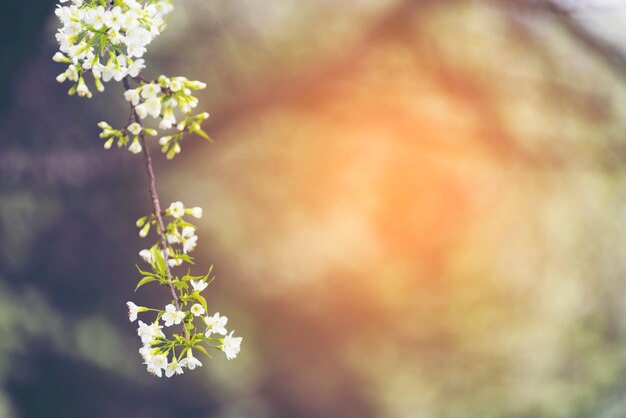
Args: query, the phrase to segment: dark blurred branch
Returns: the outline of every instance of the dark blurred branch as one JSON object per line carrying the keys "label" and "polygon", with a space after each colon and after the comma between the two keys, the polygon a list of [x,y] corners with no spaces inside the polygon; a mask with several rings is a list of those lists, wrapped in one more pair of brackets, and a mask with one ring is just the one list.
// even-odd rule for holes
{"label": "dark blurred branch", "polygon": [[340,57],[314,72],[298,76],[283,77],[273,82],[266,83],[269,87],[248,96],[228,107],[221,108],[213,118],[209,129],[213,131],[224,130],[249,116],[270,106],[277,106],[302,97],[318,93],[321,86],[329,80],[347,76],[358,67],[373,45],[384,41],[397,40],[416,47],[416,53],[423,57],[422,66],[445,93],[460,101],[469,108],[477,110],[484,122],[485,131],[482,137],[489,150],[493,151],[505,159],[513,159],[534,164],[543,164],[544,160],[520,147],[518,143],[506,129],[499,117],[489,86],[482,85],[471,76],[450,65],[431,43],[425,34],[419,33],[418,17],[427,13],[434,7],[449,6],[458,0],[450,0],[445,2],[404,0],[373,25],[362,39]]}
{"label": "dark blurred branch", "polygon": [[251,94],[247,91],[240,95],[240,99],[228,106],[222,107],[212,117],[209,128],[212,132],[222,131],[251,115],[269,106],[276,106],[302,96],[317,91],[320,86],[328,80],[349,74],[359,63],[368,52],[373,44],[398,33],[398,29],[404,28],[417,9],[424,11],[429,7],[437,3],[437,0],[403,0],[379,20],[373,24],[361,40],[333,60],[310,72],[304,74],[288,75],[281,74],[277,79],[268,81],[264,89],[256,91]]}
{"label": "dark blurred branch", "polygon": [[570,11],[556,1],[552,0],[519,2],[510,0],[516,7],[521,6],[528,10],[541,13],[546,13],[554,16],[557,23],[578,42],[587,49],[590,54],[605,64],[614,71],[621,77],[626,77],[626,55],[623,49],[604,40],[594,34],[587,28],[576,20],[572,15]]}
{"label": "dark blurred branch", "polygon": [[[247,92],[241,95],[242,99],[215,112],[209,128],[213,131],[222,131],[244,119],[269,107],[277,106],[320,93],[320,87],[330,80],[346,77],[356,70],[373,45],[385,41],[398,40],[416,47],[416,53],[421,57],[421,66],[441,88],[443,92],[458,100],[470,109],[474,109],[483,121],[484,129],[483,141],[487,148],[506,160],[513,160],[537,166],[559,166],[562,162],[556,154],[550,155],[545,149],[538,153],[523,147],[506,126],[498,110],[498,99],[492,92],[493,87],[482,82],[456,65],[451,64],[443,53],[437,50],[426,33],[420,33],[418,18],[425,15],[434,7],[450,7],[460,0],[436,1],[424,1],[406,0],[400,2],[370,28],[364,37],[340,57],[309,73],[278,78],[265,84],[267,88],[251,93]],[[626,58],[620,49],[595,36],[573,18],[568,11],[554,1],[531,1],[502,0],[493,3],[554,17],[557,22],[577,41],[621,76],[626,73]],[[559,85],[558,89],[573,94],[565,86]]]}

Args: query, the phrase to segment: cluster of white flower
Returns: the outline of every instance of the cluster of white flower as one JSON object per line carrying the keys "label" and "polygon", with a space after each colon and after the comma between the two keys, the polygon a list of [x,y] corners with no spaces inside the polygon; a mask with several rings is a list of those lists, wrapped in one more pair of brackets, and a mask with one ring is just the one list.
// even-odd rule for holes
{"label": "cluster of white flower", "polygon": [[[202,208],[198,207],[185,208],[183,202],[172,202],[164,214],[173,218],[167,225],[165,229],[165,235],[168,246],[167,263],[170,268],[180,266],[184,262],[192,263],[192,259],[188,254],[196,248],[198,241],[198,237],[196,234],[196,226],[184,220],[184,215],[187,214],[199,219],[203,213]],[[139,234],[142,238],[147,236],[152,226],[157,227],[157,221],[153,214],[140,218],[137,222],[137,227],[140,228]],[[157,254],[164,258],[163,252],[160,247],[160,243],[157,243],[149,249],[140,250],[139,254],[144,261],[151,264],[155,262]]]}
{"label": "cluster of white flower", "polygon": [[144,61],[141,57],[145,54],[146,48],[165,26],[165,16],[173,10],[171,0],[116,0],[108,2],[96,0],[60,0],[61,4],[72,3],[68,5],[59,5],[55,12],[62,25],[55,35],[61,50],[52,57],[55,61],[69,64],[68,69],[57,77],[58,82],[71,81],[75,83],[68,93],[88,97],[92,95],[84,80],[84,72],[92,72],[97,90],[102,91],[104,87],[101,81],[107,82],[113,79],[120,81],[127,76],[136,77],[145,66]]}
{"label": "cluster of white flower", "polygon": [[[156,136],[158,131],[143,127],[142,121],[149,116],[159,120],[158,126],[162,131],[176,127],[177,133],[160,137],[159,143],[163,152],[170,160],[181,152],[180,142],[186,133],[194,133],[208,140],[208,136],[201,128],[201,123],[209,117],[208,113],[204,112],[194,116],[190,113],[198,106],[198,99],[192,95],[192,91],[206,88],[206,84],[199,81],[191,81],[184,77],[168,77],[161,75],[155,80],[147,81],[139,77],[140,71],[145,68],[144,54],[148,45],[164,28],[164,17],[174,9],[170,0],[60,0],[56,13],[62,25],[56,35],[61,50],[52,57],[54,61],[68,64],[67,69],[56,78],[60,82],[70,81],[74,83],[67,93],[89,98],[93,95],[85,80],[85,73],[91,73],[97,91],[104,91],[104,82],[124,80],[126,88],[124,97],[132,106],[131,117],[126,128],[115,130],[106,121],[99,124],[102,130],[100,137],[105,139],[104,147],[109,150],[115,141],[119,147],[127,146],[130,152],[137,154],[142,151],[142,132],[150,136]],[[130,89],[130,79],[139,85]],[[175,109],[182,113],[183,117],[175,115]]]}
{"label": "cluster of white flower", "polygon": [[143,132],[147,135],[153,136],[157,136],[157,131],[149,128],[145,128],[140,124],[136,122],[130,123],[126,128],[119,130],[114,129],[106,121],[102,121],[97,125],[103,130],[100,134],[100,138],[105,139],[104,149],[110,149],[115,141],[118,147],[126,146],[130,143],[128,148],[131,153],[138,154],[143,150],[138,136]]}
{"label": "cluster of white flower", "polygon": [[[192,95],[192,91],[206,88],[206,84],[199,81],[191,81],[184,77],[177,77],[169,78],[162,75],[155,81],[140,81],[140,85],[135,88],[127,89],[124,94],[126,101],[130,102],[138,119],[142,120],[150,116],[155,119],[159,119],[159,129],[166,130],[176,127],[178,134],[164,136],[158,141],[162,147],[162,152],[170,159],[181,152],[180,142],[185,133],[194,133],[208,140],[208,136],[201,128],[201,123],[209,117],[208,113],[204,112],[194,116],[190,114],[198,105],[198,99]],[[177,108],[184,115],[182,120],[174,113]]]}
{"label": "cluster of white flower", "polygon": [[[240,347],[243,337],[233,337],[233,330],[229,335],[226,326],[228,318],[217,313],[212,316],[205,315],[206,310],[201,303],[194,303],[188,312],[180,310],[173,304],[168,304],[164,310],[155,310],[138,306],[134,302],[127,302],[130,322],[134,322],[138,318],[138,313],[152,310],[158,312],[156,320],[151,325],[138,320],[137,333],[141,340],[142,346],[139,351],[149,372],[162,378],[163,370],[168,378],[176,374],[182,374],[185,367],[191,370],[202,366],[202,362],[193,356],[193,348],[210,356],[201,343],[224,352],[228,360],[235,359],[240,351]],[[169,340],[163,331],[163,327],[169,327],[183,323],[186,331],[197,327],[191,325],[195,318],[202,318],[204,324],[203,331],[195,334],[188,339],[189,343],[181,344],[182,335],[174,334],[173,339]],[[198,293],[209,285],[203,280],[191,281],[193,291]],[[177,355],[176,350],[177,345],[183,347]],[[164,325],[160,325],[160,320],[164,321]],[[171,351],[171,360],[168,359]]]}
{"label": "cluster of white flower", "polygon": [[[147,136],[158,136],[158,130],[144,126],[144,120],[149,116],[159,120],[158,129],[165,130],[175,128],[176,133],[160,137],[158,142],[169,160],[181,152],[180,143],[185,134],[192,133],[210,140],[200,126],[208,117],[208,113],[192,114],[199,101],[191,92],[207,87],[204,83],[181,77],[170,78],[161,76],[151,82],[139,77],[140,71],[146,67],[143,58],[147,46],[164,28],[164,16],[173,10],[171,0],[61,0],[56,13],[62,24],[56,35],[61,50],[52,57],[54,61],[68,64],[67,69],[56,78],[60,82],[70,81],[74,83],[68,93],[90,98],[92,94],[85,81],[85,74],[91,74],[98,92],[104,90],[103,82],[123,81],[125,90],[124,96],[131,106],[130,116],[124,129],[114,129],[107,121],[98,123],[105,148],[128,146],[129,151],[136,154],[144,152],[149,168],[149,176],[154,183],[148,149],[144,149]],[[160,240],[150,248],[138,253],[151,268],[151,272],[138,269],[142,277],[136,289],[152,281],[169,287],[172,300],[163,310],[137,306],[132,302],[127,302],[131,322],[136,320],[139,312],[157,312],[156,320],[149,324],[139,321],[137,332],[142,342],[140,351],[149,372],[161,377],[164,371],[167,377],[183,373],[184,368],[192,370],[203,365],[193,354],[193,349],[209,356],[205,346],[223,351],[229,360],[235,358],[239,352],[242,339],[226,332],[227,317],[216,314],[209,317],[206,299],[200,294],[214,278],[207,282],[212,270],[206,276],[175,276],[170,271],[184,262],[193,263],[190,253],[197,245],[196,227],[184,219],[185,214],[201,219],[203,210],[199,207],[185,208],[182,202],[174,202],[161,214],[155,190],[150,189],[154,200],[154,213],[137,220],[140,237],[146,237],[154,225]],[[180,325],[182,332],[166,336],[162,329]],[[165,227],[163,220],[165,216],[172,218]],[[204,325],[197,326],[194,322],[201,319]],[[137,86],[131,89],[131,81]]]}
{"label": "cluster of white flower", "polygon": [[[192,348],[209,355],[201,344],[223,351],[228,359],[234,359],[240,351],[242,337],[234,337],[232,330],[229,335],[226,326],[229,318],[216,313],[210,317],[207,313],[207,303],[200,293],[206,289],[214,277],[207,282],[213,268],[204,276],[170,276],[169,269],[179,266],[184,262],[192,263],[193,259],[188,255],[197,245],[196,227],[184,219],[187,214],[199,219],[204,214],[201,207],[186,208],[182,202],[178,201],[170,204],[162,215],[171,218],[164,231],[167,244],[167,258],[158,242],[149,249],[142,250],[139,254],[152,268],[152,272],[139,270],[143,277],[136,288],[155,280],[165,285],[173,285],[179,292],[179,301],[172,301],[163,310],[140,307],[132,302],[127,302],[131,322],[136,320],[139,312],[153,311],[157,313],[156,321],[149,325],[139,321],[138,333],[143,345],[140,351],[149,372],[161,377],[164,369],[166,377],[183,373],[184,366],[191,370],[203,364],[192,355]],[[159,228],[156,217],[152,214],[141,218],[137,222],[141,237],[146,237],[152,227]],[[183,324],[183,335],[174,334],[172,339],[168,339],[163,332],[164,327],[170,327]],[[194,325],[195,319],[202,319],[203,326]],[[172,352],[171,361],[167,362],[170,351]],[[177,347],[183,347],[176,356]]]}

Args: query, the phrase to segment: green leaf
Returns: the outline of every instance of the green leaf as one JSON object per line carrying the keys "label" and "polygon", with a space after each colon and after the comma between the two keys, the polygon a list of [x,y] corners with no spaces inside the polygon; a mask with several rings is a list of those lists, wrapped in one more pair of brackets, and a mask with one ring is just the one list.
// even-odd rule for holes
{"label": "green leaf", "polygon": [[196,349],[197,349],[207,356],[212,359],[213,357],[207,352],[205,348],[200,345],[197,345],[193,347]]}
{"label": "green leaf", "polygon": [[212,143],[213,141],[205,131],[203,131],[197,123],[194,123],[188,128],[190,132],[194,133],[199,136]]}
{"label": "green leaf", "polygon": [[183,260],[183,262],[186,262],[190,264],[194,264],[193,262],[193,258],[190,256],[186,254],[179,254],[177,258]]}
{"label": "green leaf", "polygon": [[136,267],[139,272],[142,276],[154,276],[156,275],[152,272],[145,271],[138,267],[140,266],[136,265]]}
{"label": "green leaf", "polygon": [[156,251],[154,252],[156,264],[158,271],[161,275],[166,275],[167,272],[166,263],[161,253],[161,251]]}
{"label": "green leaf", "polygon": [[136,291],[142,286],[150,282],[158,280],[155,276],[147,276],[140,280],[136,287],[135,291]]}
{"label": "green leaf", "polygon": [[182,359],[182,358],[190,348],[190,346],[189,348],[188,346],[184,348],[181,352],[178,357],[178,360]]}
{"label": "green leaf", "polygon": [[101,35],[100,36],[100,51],[103,52],[104,52],[106,47],[107,39],[105,36]]}
{"label": "green leaf", "polygon": [[183,290],[188,290],[188,284],[182,281],[178,280],[173,280],[175,281],[172,281],[173,286],[179,290],[179,291],[185,289]]}

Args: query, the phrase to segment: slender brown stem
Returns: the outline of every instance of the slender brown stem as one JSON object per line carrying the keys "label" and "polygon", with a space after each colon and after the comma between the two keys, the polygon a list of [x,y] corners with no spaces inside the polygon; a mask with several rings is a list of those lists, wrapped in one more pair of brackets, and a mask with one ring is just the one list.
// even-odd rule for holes
{"label": "slender brown stem", "polygon": [[157,230],[160,240],[160,244],[165,262],[166,273],[168,278],[170,291],[177,309],[180,309],[178,296],[171,282],[172,276],[168,262],[168,253],[164,222],[163,220],[159,197],[156,188],[156,182],[150,152],[145,140],[145,136],[142,131],[139,135],[140,141],[142,148],[142,152],[146,162],[146,169],[148,177],[148,188],[152,203],[155,216],[157,223]]}
{"label": "slender brown stem", "polygon": [[[169,287],[172,298],[177,310],[180,310],[180,299],[172,283],[173,278],[168,261],[169,257],[165,225],[163,219],[164,210],[162,211],[160,202],[156,186],[156,178],[154,172],[151,155],[142,129],[139,135],[140,143],[142,148],[142,152],[146,163],[146,170],[148,178],[148,190],[150,195],[153,208],[153,213],[156,219],[157,225],[157,232],[159,236],[160,246],[162,250]],[[141,121],[136,112],[135,106],[131,103],[131,118],[141,125]],[[123,81],[124,88],[127,90],[130,88],[127,76]],[[185,325],[183,325],[186,337],[189,338],[189,333]]]}

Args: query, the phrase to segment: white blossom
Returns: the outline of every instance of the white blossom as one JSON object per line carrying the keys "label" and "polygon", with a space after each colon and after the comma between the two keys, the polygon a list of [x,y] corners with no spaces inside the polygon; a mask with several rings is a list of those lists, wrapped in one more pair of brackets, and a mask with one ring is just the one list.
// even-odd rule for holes
{"label": "white blossom", "polygon": [[202,364],[199,360],[194,357],[191,349],[190,348],[187,352],[187,357],[179,362],[180,366],[182,367],[186,367],[190,370],[194,370],[196,367],[200,367],[203,365]]}
{"label": "white blossom", "polygon": [[139,26],[135,26],[126,31],[126,43],[128,55],[131,57],[142,57],[146,51],[146,46],[151,42],[152,38],[152,34],[147,30]]}
{"label": "white blossom", "polygon": [[184,214],[184,206],[182,202],[178,201],[171,203],[168,209],[171,216],[175,217],[176,218],[181,218]]}
{"label": "white blossom", "polygon": [[185,316],[184,312],[179,310],[172,304],[168,304],[165,308],[165,312],[161,317],[164,321],[166,326],[171,326],[175,324],[180,324],[182,320],[183,320]]}
{"label": "white blossom", "polygon": [[151,358],[151,362],[150,362],[154,367],[158,368],[163,369],[167,366],[168,362],[166,356],[162,354],[157,354]]}
{"label": "white blossom", "polygon": [[143,103],[135,107],[135,110],[137,114],[140,119],[144,119],[147,117],[148,113],[148,109],[145,103]]}
{"label": "white blossom", "polygon": [[138,135],[140,134],[142,130],[142,126],[138,123],[134,122],[127,127],[127,130],[134,135]]}
{"label": "white blossom", "polygon": [[194,290],[200,292],[204,290],[208,285],[208,283],[203,280],[199,280],[197,281],[191,280],[190,282]]}
{"label": "white blossom", "polygon": [[190,310],[193,315],[197,317],[203,315],[205,312],[205,310],[202,305],[201,305],[197,303],[193,305]]}
{"label": "white blossom", "polygon": [[141,339],[143,344],[146,345],[153,341],[156,338],[164,338],[165,336],[161,330],[163,327],[157,324],[156,322],[150,325],[148,325],[139,320],[138,322],[139,326],[137,332]]}
{"label": "white blossom", "polygon": [[197,245],[198,238],[199,237],[195,235],[186,239],[183,244],[183,252],[186,254],[194,250]]}
{"label": "white blossom", "polygon": [[100,30],[104,26],[105,20],[105,10],[103,6],[99,6],[95,9],[88,9],[85,19],[85,23],[92,26],[96,31]]}
{"label": "white blossom", "polygon": [[167,262],[170,267],[176,267],[182,265],[183,261],[184,260],[180,259],[170,258],[172,257],[168,258],[168,262]]}
{"label": "white blossom", "polygon": [[152,252],[146,249],[144,249],[139,252],[139,256],[146,262],[152,264],[155,262],[154,256],[153,256]]}
{"label": "white blossom", "polygon": [[159,98],[155,96],[149,98],[145,101],[143,105],[145,106],[146,110],[146,112],[152,116],[154,118],[158,118],[160,114],[161,110],[161,102]]}
{"label": "white blossom", "polygon": [[175,244],[180,242],[180,239],[177,228],[173,228],[175,229],[171,232],[169,232],[166,234],[167,242],[171,244]]}
{"label": "white blossom", "polygon": [[173,357],[171,362],[167,365],[165,372],[166,377],[170,378],[171,377],[175,374],[182,374],[183,370],[180,364],[175,357]]}
{"label": "white blossom", "polygon": [[215,313],[212,317],[206,316],[203,319],[208,328],[205,334],[207,338],[213,333],[222,335],[226,335],[227,331],[225,327],[229,319],[225,316],[220,317],[220,313]]}
{"label": "white blossom", "polygon": [[156,355],[152,356],[146,361],[147,365],[147,370],[151,373],[157,375],[158,377],[162,377],[162,370],[166,369],[168,364],[167,357],[161,353]]}
{"label": "white blossom", "polygon": [[195,228],[191,226],[186,226],[182,229],[181,236],[184,238],[189,238],[195,235]]}
{"label": "white blossom", "polygon": [[161,91],[161,86],[157,84],[153,83],[148,83],[143,86],[141,91],[141,95],[144,99],[148,99],[154,97],[156,97]]}
{"label": "white blossom", "polygon": [[146,362],[151,358],[153,349],[150,345],[143,345],[139,350],[140,355],[141,355],[144,360],[144,362]]}
{"label": "white blossom", "polygon": [[133,106],[137,106],[138,105],[140,100],[140,96],[138,92],[133,89],[131,89],[124,92],[124,96],[126,101],[130,102]]}
{"label": "white blossom", "polygon": [[228,360],[232,360],[237,356],[240,351],[240,347],[243,337],[233,337],[233,330],[229,335],[224,338],[221,349],[225,353]]}
{"label": "white blossom", "polygon": [[129,66],[127,71],[129,76],[132,77],[137,77],[139,74],[141,70],[145,68],[145,63],[144,59],[137,59],[130,65]]}
{"label": "white blossom", "polygon": [[119,31],[121,29],[123,18],[123,14],[122,10],[118,5],[111,10],[105,12],[104,22],[107,26],[115,31]]}
{"label": "white blossom", "polygon": [[130,322],[134,322],[137,318],[137,316],[139,309],[137,305],[130,301],[128,301],[127,304],[128,310],[128,314]]}

